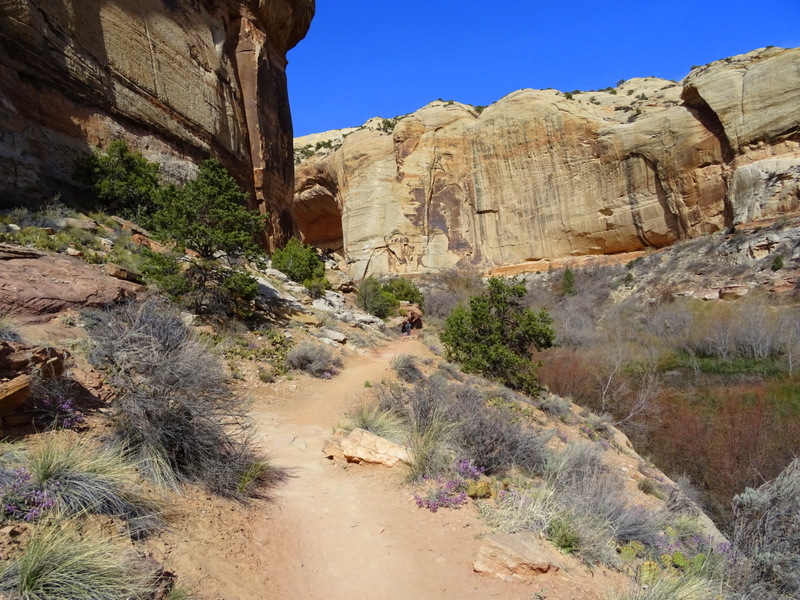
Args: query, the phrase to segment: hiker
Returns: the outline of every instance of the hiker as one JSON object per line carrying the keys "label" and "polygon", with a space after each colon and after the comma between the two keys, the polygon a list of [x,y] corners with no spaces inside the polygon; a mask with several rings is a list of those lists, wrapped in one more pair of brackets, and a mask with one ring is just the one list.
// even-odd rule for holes
{"label": "hiker", "polygon": [[408,320],[404,320],[401,326],[401,331],[403,335],[409,336],[412,327],[410,321]]}

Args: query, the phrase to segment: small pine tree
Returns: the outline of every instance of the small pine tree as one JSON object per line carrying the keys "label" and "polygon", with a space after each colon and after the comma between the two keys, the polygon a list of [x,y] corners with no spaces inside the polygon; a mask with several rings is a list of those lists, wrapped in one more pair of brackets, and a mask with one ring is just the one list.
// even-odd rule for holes
{"label": "small pine tree", "polygon": [[246,304],[256,295],[257,285],[254,279],[243,272],[226,268],[219,259],[220,255],[226,255],[228,262],[245,257],[256,257],[260,251],[255,238],[265,225],[265,217],[249,211],[244,205],[246,197],[234,179],[218,161],[211,159],[201,163],[197,178],[180,187],[173,186],[163,188],[158,200],[160,207],[152,219],[161,235],[174,240],[178,247],[190,249],[197,254],[186,274],[192,290],[194,309],[198,312],[223,312],[247,317],[249,310],[241,305]]}
{"label": "small pine tree", "polygon": [[138,152],[132,152],[124,140],[114,140],[104,152],[96,152],[89,156],[77,158],[72,174],[76,180],[92,187],[97,199],[101,205],[115,210],[122,216],[134,219],[148,225],[148,219],[156,211],[156,198],[159,188],[159,165],[148,161]]}
{"label": "small pine tree", "polygon": [[566,268],[563,274],[562,279],[562,291],[563,295],[575,295],[576,293],[575,280],[574,275],[570,269]]}
{"label": "small pine tree", "polygon": [[218,161],[210,159],[201,163],[197,178],[180,187],[171,186],[162,193],[159,199],[160,206],[153,219],[159,230],[176,241],[178,245],[196,252],[202,259],[209,260],[222,253],[232,258],[257,255],[260,251],[255,238],[265,225],[265,217],[246,209],[246,197],[234,179]]}
{"label": "small pine tree", "polygon": [[272,266],[281,271],[294,281],[303,282],[324,277],[325,267],[323,263],[312,246],[304,244],[298,238],[291,238],[283,248],[275,250],[272,256]]}
{"label": "small pine tree", "polygon": [[552,346],[554,333],[551,327],[552,320],[544,309],[537,314],[521,304],[526,292],[525,285],[513,279],[507,284],[502,278],[491,278],[482,294],[470,298],[468,306],[460,305],[447,317],[440,339],[445,346],[447,359],[459,362],[465,372],[476,373],[499,380],[510,387],[531,394],[536,393],[539,389],[535,363],[532,359],[533,349],[540,350]]}
{"label": "small pine tree", "polygon": [[360,283],[356,301],[358,306],[367,312],[381,318],[386,318],[397,311],[399,304],[398,299],[381,285],[379,281],[371,276]]}
{"label": "small pine tree", "polygon": [[424,302],[422,294],[415,284],[409,279],[401,277],[397,277],[390,280],[382,286],[383,290],[392,294],[398,300],[406,301],[412,303],[422,306]]}

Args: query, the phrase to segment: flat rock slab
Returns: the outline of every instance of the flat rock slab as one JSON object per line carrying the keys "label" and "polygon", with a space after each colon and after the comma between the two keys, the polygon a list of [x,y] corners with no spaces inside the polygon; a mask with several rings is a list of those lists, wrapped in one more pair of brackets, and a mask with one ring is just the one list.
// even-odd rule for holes
{"label": "flat rock slab", "polygon": [[100,266],[88,264],[78,258],[4,244],[0,244],[0,306],[4,307],[6,313],[26,322],[49,322],[53,315],[71,308],[92,307],[98,308],[133,297],[141,287],[137,284],[112,277],[102,272]]}
{"label": "flat rock slab", "polygon": [[572,565],[570,558],[561,553],[549,542],[533,532],[519,532],[512,534],[501,533],[487,537],[478,552],[473,565],[474,571],[492,575],[505,579],[515,579],[528,580],[544,574],[560,570]]}

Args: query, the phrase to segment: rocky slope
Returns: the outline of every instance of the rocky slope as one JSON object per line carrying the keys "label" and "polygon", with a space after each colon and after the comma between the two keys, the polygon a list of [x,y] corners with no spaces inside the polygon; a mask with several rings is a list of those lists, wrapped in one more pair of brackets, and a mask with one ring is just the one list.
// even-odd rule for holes
{"label": "rocky slope", "polygon": [[252,205],[271,212],[274,230],[286,216],[293,189],[293,169],[290,158],[292,131],[285,72],[286,52],[304,37],[314,13],[315,0],[63,0],[1,0],[0,9],[0,199],[32,199],[66,189],[75,157],[119,137],[163,165],[165,176],[184,179],[198,160],[210,156],[218,158],[250,192]]}
{"label": "rocky slope", "polygon": [[800,49],[767,48],[693,69],[680,84],[655,78],[633,79],[602,91],[565,94],[554,90],[520,90],[483,109],[452,102],[435,101],[412,114],[389,120],[375,119],[355,130],[296,139],[297,172],[293,214],[305,241],[339,250],[346,256],[351,277],[388,272],[419,273],[469,265],[485,268],[577,255],[615,253],[669,245],[675,241],[800,208],[800,122],[795,108],[800,97]]}

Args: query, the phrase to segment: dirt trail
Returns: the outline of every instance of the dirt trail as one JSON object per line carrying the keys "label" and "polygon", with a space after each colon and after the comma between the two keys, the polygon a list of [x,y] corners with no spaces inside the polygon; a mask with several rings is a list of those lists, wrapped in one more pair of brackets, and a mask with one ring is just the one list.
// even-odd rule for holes
{"label": "dirt trail", "polygon": [[473,509],[432,513],[417,508],[408,488],[404,486],[402,469],[334,463],[325,458],[320,449],[339,419],[366,396],[365,381],[376,382],[390,377],[390,357],[400,353],[427,355],[430,350],[414,339],[400,339],[367,356],[354,358],[342,373],[330,381],[304,380],[287,394],[254,413],[260,430],[266,432],[273,464],[286,468],[293,477],[279,489],[275,499],[278,511],[273,522],[273,542],[280,545],[280,553],[270,567],[268,597],[329,600],[352,599],[387,600],[439,598],[530,598],[530,586],[498,581],[473,573],[472,564],[483,528]]}
{"label": "dirt trail", "polygon": [[402,468],[334,463],[321,454],[322,445],[344,414],[372,395],[363,382],[376,383],[391,377],[390,359],[401,352],[425,358],[431,352],[416,339],[402,338],[365,355],[350,355],[342,372],[329,381],[304,377],[271,385],[255,384],[248,391],[253,398],[252,411],[260,441],[267,451],[271,463],[286,470],[291,477],[275,489],[272,500],[261,499],[244,506],[191,488],[170,517],[171,529],[150,543],[151,553],[204,600],[461,600],[499,598],[514,600],[537,598],[560,600],[595,598],[598,584],[585,570],[540,575],[532,584],[473,573],[472,564],[481,543],[480,536],[488,532],[473,506],[433,513],[416,507]]}

